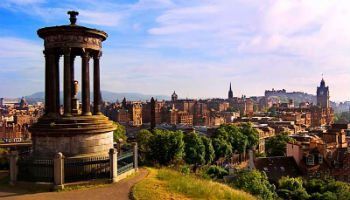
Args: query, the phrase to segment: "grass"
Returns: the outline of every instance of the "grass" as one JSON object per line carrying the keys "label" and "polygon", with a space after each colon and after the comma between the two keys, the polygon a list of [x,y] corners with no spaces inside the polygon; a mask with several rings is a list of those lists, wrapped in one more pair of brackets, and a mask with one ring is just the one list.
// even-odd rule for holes
{"label": "grass", "polygon": [[245,192],[233,189],[226,185],[208,180],[203,179],[190,175],[184,175],[176,171],[164,168],[160,169],[149,168],[150,173],[147,178],[135,185],[133,189],[133,195],[136,200],[161,200],[174,199],[178,200],[193,199],[199,199],[222,200],[226,199],[229,200],[250,200],[255,199],[254,197]]}

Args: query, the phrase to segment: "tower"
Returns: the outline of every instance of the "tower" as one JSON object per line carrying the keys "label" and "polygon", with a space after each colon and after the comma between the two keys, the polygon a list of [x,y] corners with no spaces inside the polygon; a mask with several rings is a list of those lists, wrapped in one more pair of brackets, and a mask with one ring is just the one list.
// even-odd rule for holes
{"label": "tower", "polygon": [[151,99],[151,130],[153,130],[155,128],[156,124],[156,118],[155,114],[156,116],[155,109],[155,105],[156,103],[153,97]]}
{"label": "tower", "polygon": [[231,83],[230,81],[230,86],[228,94],[228,99],[233,99],[233,92],[231,87]]}
{"label": "tower", "polygon": [[178,96],[175,91],[174,91],[171,97],[171,98],[173,102],[177,101],[178,97]]}
{"label": "tower", "polygon": [[329,108],[330,104],[329,103],[329,90],[328,86],[325,85],[325,82],[323,78],[322,79],[318,88],[317,86],[317,105],[321,107],[322,108]]}

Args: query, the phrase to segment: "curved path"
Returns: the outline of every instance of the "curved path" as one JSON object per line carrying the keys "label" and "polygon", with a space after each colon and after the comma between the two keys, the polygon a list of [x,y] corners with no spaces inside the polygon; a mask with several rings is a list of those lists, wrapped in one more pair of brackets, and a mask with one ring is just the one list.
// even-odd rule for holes
{"label": "curved path", "polygon": [[133,177],[124,179],[114,184],[108,185],[104,187],[93,188],[76,190],[64,192],[50,192],[31,194],[17,196],[5,197],[1,197],[2,200],[55,200],[59,199],[70,200],[70,199],[75,200],[114,200],[112,199],[119,200],[129,200],[129,196],[132,186],[147,176],[148,170],[140,168],[138,174]]}

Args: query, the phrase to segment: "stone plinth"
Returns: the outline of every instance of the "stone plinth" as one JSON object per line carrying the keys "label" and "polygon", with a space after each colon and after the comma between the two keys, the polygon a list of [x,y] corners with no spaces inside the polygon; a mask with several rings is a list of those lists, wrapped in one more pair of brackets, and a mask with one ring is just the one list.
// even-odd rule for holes
{"label": "stone plinth", "polygon": [[94,115],[92,116],[85,116],[53,118],[45,117],[39,119],[38,123],[34,124],[30,129],[32,133],[33,147],[34,151],[33,153],[35,157],[46,158],[52,158],[57,152],[61,152],[65,157],[82,157],[94,154],[95,155],[108,155],[109,149],[113,148],[113,131],[115,128],[111,121],[106,117],[102,115]]}

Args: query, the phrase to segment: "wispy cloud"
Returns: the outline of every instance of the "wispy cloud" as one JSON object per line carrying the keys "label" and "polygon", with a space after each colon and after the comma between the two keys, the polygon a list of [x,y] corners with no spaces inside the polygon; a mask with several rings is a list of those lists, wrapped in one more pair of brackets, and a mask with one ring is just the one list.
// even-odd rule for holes
{"label": "wispy cloud", "polygon": [[[314,93],[322,72],[330,86],[332,98],[340,100],[350,99],[350,72],[348,68],[350,64],[350,29],[348,25],[350,17],[350,2],[346,0],[333,1],[325,0],[302,0],[298,1],[272,0],[261,1],[255,0],[149,0],[129,1],[95,0],[72,1],[68,0],[56,1],[32,0],[7,0],[0,3],[1,7],[19,15],[30,16],[41,20],[43,24],[62,24],[63,19],[67,21],[66,11],[74,9],[81,11],[77,22],[106,30],[111,35],[104,45],[102,76],[104,90],[135,91],[149,93],[166,93],[174,89],[184,96],[193,97],[226,96],[228,82],[233,81],[235,94],[262,95],[264,90],[270,88],[285,88],[289,90],[301,90]],[[5,38],[13,41],[13,45],[20,48],[0,47],[0,58],[42,59],[41,51],[37,43],[17,38]],[[35,55],[34,50],[40,53]]]}

